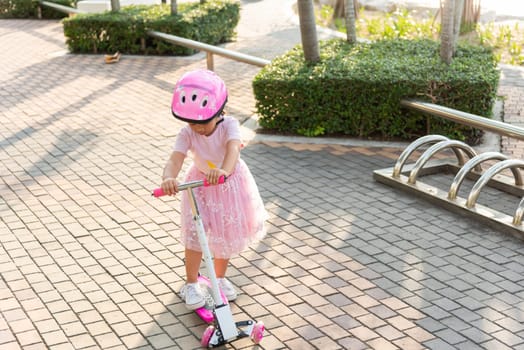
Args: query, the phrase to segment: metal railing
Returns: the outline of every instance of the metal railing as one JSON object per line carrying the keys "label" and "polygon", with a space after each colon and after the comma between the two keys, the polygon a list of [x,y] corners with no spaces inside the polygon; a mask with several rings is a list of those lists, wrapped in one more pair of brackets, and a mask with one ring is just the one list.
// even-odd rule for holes
{"label": "metal railing", "polygon": [[211,45],[188,39],[177,36],[149,30],[148,35],[165,40],[173,44],[178,45],[198,50],[205,51],[206,53],[207,68],[210,70],[214,70],[214,62],[213,55],[215,54],[241,62],[261,67],[267,65],[271,62],[265,59],[241,53]]}
{"label": "metal railing", "polygon": [[[40,5],[42,5],[53,8],[57,10],[62,12],[67,13],[70,15],[86,13],[85,11],[78,10],[78,9],[66,6],[51,2],[45,1],[40,1]],[[41,15],[38,16],[41,17]]]}
{"label": "metal railing", "polygon": [[460,111],[450,108],[430,103],[418,101],[416,100],[406,99],[401,101],[401,105],[408,108],[444,118],[449,120],[486,131],[494,132],[498,134],[521,140],[524,140],[524,128],[519,127],[495,120]]}
{"label": "metal railing", "polygon": [[[218,55],[241,62],[261,67],[268,65],[272,61],[245,54],[215,46],[177,36],[155,31],[148,31],[147,34],[152,37],[158,38],[174,44],[197,50],[206,52],[206,58],[207,68],[210,70],[214,70],[214,54]],[[57,10],[71,15],[85,13],[87,12],[70,7],[46,1],[40,1],[40,5],[48,6]]]}

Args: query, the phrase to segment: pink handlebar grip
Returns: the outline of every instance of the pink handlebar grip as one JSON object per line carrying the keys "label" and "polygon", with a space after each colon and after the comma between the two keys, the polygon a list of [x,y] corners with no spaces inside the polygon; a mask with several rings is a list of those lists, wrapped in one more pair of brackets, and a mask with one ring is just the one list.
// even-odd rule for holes
{"label": "pink handlebar grip", "polygon": [[156,197],[157,198],[163,196],[164,196],[164,192],[163,192],[162,188],[157,188],[152,191],[152,196]]}
{"label": "pink handlebar grip", "polygon": [[[179,185],[178,187],[179,191],[181,191],[190,188],[203,186],[207,187],[212,185],[205,179],[201,180],[184,183]],[[162,189],[163,188],[157,188],[152,191],[152,196],[156,197],[157,198],[165,195]],[[219,177],[218,182],[218,184],[222,184],[226,181],[226,176],[222,175],[224,176]]]}

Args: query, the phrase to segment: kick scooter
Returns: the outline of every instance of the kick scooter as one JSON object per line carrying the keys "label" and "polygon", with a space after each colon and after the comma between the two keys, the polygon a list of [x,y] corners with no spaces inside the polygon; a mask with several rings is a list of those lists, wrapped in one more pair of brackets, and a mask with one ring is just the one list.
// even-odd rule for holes
{"label": "kick scooter", "polygon": [[[250,337],[256,345],[262,340],[265,326],[261,321],[257,322],[250,320],[238,322],[234,322],[230,306],[226,299],[222,296],[219,288],[212,257],[208,244],[207,238],[203,224],[194,195],[193,189],[202,186],[206,187],[210,185],[206,180],[198,180],[179,184],[178,191],[187,190],[188,197],[192,212],[194,222],[208,273],[211,286],[211,295],[214,303],[212,310],[213,319],[208,322],[214,321],[213,324],[209,325],[204,332],[201,339],[201,345],[205,347],[216,347],[239,338]],[[165,195],[160,187],[153,191],[153,196],[158,197]],[[223,175],[219,180],[219,184],[224,183],[226,178]],[[196,311],[203,320],[207,322],[199,313],[200,308]]]}

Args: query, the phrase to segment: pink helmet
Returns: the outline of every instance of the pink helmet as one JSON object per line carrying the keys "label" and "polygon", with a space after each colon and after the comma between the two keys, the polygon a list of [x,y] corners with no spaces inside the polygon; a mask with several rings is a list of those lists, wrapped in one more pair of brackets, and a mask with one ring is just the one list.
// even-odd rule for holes
{"label": "pink helmet", "polygon": [[171,108],[173,115],[178,119],[191,123],[203,124],[208,122],[213,118],[221,114],[224,107],[227,101],[228,93],[224,81],[217,75],[213,72],[208,70],[196,70],[185,73],[175,85]]}

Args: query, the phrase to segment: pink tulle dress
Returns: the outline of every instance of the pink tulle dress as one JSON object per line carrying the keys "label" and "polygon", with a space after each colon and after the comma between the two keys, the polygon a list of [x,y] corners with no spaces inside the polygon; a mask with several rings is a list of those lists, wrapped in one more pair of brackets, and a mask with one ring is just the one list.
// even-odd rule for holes
{"label": "pink tulle dress", "polygon": [[[265,223],[268,216],[258,190],[257,185],[249,169],[243,160],[239,159],[233,173],[229,176],[224,184],[193,189],[195,197],[206,232],[210,249],[215,258],[227,259],[237,255],[244,250],[252,243],[262,239],[266,234]],[[204,136],[192,131],[189,126],[183,127],[177,137],[173,150],[185,154],[190,154],[193,160],[186,173],[185,181],[201,180],[205,178],[205,174],[209,169],[211,163],[220,169],[226,152],[226,145],[229,140],[241,140],[239,122],[234,118],[226,115],[210,136]],[[185,247],[192,250],[201,251],[200,245],[196,231],[187,192],[183,190],[181,200],[181,240]]]}

